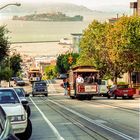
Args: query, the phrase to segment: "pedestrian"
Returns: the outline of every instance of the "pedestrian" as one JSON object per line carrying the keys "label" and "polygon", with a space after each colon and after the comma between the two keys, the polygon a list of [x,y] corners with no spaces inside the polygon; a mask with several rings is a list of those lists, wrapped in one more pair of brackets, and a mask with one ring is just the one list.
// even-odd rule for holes
{"label": "pedestrian", "polygon": [[115,82],[112,83],[114,84],[110,87],[109,91],[111,95],[115,90],[116,90],[117,86]]}
{"label": "pedestrian", "polygon": [[62,85],[64,89],[64,95],[68,95],[68,91],[69,85],[68,79],[63,79],[63,84]]}
{"label": "pedestrian", "polygon": [[84,83],[84,80],[82,76],[81,75],[77,75],[79,76],[76,78],[76,83]]}

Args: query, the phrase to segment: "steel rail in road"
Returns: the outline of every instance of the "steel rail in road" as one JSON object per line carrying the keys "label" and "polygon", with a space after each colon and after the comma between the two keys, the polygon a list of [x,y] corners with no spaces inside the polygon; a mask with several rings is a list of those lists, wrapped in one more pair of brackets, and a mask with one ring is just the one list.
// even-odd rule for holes
{"label": "steel rail in road", "polygon": [[48,99],[47,99],[43,97],[39,97],[44,103],[45,105],[46,103],[47,107],[49,107],[59,114],[64,118],[71,122],[74,126],[75,125],[83,131],[89,136],[95,140],[111,140],[107,138],[102,135],[98,132],[92,129],[89,124],[86,124],[79,120],[74,117],[72,117],[70,112],[67,112],[67,110],[62,110],[62,109],[61,107],[56,105],[57,104],[53,104],[51,103],[50,105],[50,101],[48,104]]}
{"label": "steel rail in road", "polygon": [[[117,130],[107,126],[101,123],[96,122],[96,121],[89,118],[81,114],[76,111],[73,110],[66,107],[65,106],[65,105],[61,103],[60,105],[60,103],[55,101],[49,100],[51,102],[54,104],[55,104],[63,109],[64,109],[72,113],[73,114],[78,116],[84,119],[93,124],[95,124],[95,125],[100,127],[114,134],[116,134],[116,136],[119,136],[125,140],[134,140],[136,139],[132,137]],[[57,92],[56,91],[55,89],[52,84],[52,87],[53,91]]]}
{"label": "steel rail in road", "polygon": [[[80,124],[83,125],[85,128],[87,128],[88,130],[93,131],[95,133],[98,134],[98,136],[102,137],[102,139],[104,138],[104,139],[106,139],[106,140],[110,140],[110,138],[108,139],[107,136],[105,136],[105,135],[109,135],[108,137],[110,137],[113,136],[113,139],[114,137],[121,137],[117,139],[123,139],[123,140],[135,140],[136,139],[126,134],[125,134],[117,130],[107,126],[95,120],[91,119],[86,116],[83,115],[83,114],[78,113],[78,112],[69,108],[68,108],[64,104],[61,103],[61,104],[59,102],[57,102],[50,99],[46,99],[41,97],[42,101],[44,101],[45,104],[47,104],[48,107],[48,101],[52,103],[51,105],[49,105],[51,107],[54,105],[55,106],[54,108],[57,108],[60,107],[60,109],[58,109],[58,110],[61,110],[61,112],[63,112],[64,115],[67,116],[67,118],[72,118],[73,120],[76,120]],[[104,133],[104,135],[103,135],[103,130],[107,130],[109,133],[106,134]],[[102,129],[101,132],[98,131],[97,130]],[[92,126],[97,126],[98,128],[96,128]],[[68,113],[71,114],[68,116]],[[95,136],[93,136],[95,138]],[[97,129],[97,130],[94,129]],[[52,105],[52,104],[54,104]],[[57,109],[56,110],[57,111]],[[81,120],[83,120],[81,121]],[[64,111],[65,110],[65,111]],[[84,120],[84,121],[83,121]],[[101,134],[100,134],[101,133]],[[90,134],[89,134],[90,135]]]}
{"label": "steel rail in road", "polygon": [[98,104],[99,105],[103,106],[101,105],[104,105],[116,108],[119,110],[126,111],[127,112],[131,112],[132,114],[132,112],[137,115],[138,115],[140,111],[135,109],[131,109],[126,107],[124,107],[117,105],[111,104],[113,103],[100,102],[100,100],[95,100],[97,101],[93,100],[95,101],[88,101],[84,100],[86,101],[80,101],[82,102],[89,103],[93,105],[97,104],[96,105]]}
{"label": "steel rail in road", "polygon": [[[104,102],[100,102],[100,100],[96,100],[95,102],[95,99],[93,103],[91,99],[91,101],[82,100],[81,102],[84,102],[92,104],[98,104],[107,105],[118,109],[124,111],[128,112],[132,112],[136,114],[140,113],[140,112],[139,108],[138,110],[134,109],[131,109],[123,106],[111,104],[111,103]],[[56,92],[57,92],[54,87],[53,91]],[[51,82],[51,81],[50,80],[50,82]],[[80,100],[79,99],[79,101],[80,101]]]}

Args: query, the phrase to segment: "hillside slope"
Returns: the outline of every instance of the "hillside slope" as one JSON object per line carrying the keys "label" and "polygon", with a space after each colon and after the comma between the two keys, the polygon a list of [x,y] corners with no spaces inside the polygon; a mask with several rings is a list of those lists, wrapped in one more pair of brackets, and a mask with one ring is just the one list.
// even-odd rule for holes
{"label": "hillside slope", "polygon": [[45,4],[47,3],[37,4],[29,4],[25,3],[27,4],[22,4],[20,8],[18,7],[13,8],[11,7],[6,7],[8,8],[3,11],[3,12],[7,14],[8,13],[13,16],[18,15],[18,16],[23,15],[30,14],[41,13],[56,12],[60,12],[64,13],[69,16],[80,15],[84,17],[84,20],[91,20],[95,19],[100,20],[105,20],[107,19],[115,16],[115,13],[105,12],[99,11],[95,11],[87,8],[87,7],[75,5],[74,4],[58,3],[53,3]]}

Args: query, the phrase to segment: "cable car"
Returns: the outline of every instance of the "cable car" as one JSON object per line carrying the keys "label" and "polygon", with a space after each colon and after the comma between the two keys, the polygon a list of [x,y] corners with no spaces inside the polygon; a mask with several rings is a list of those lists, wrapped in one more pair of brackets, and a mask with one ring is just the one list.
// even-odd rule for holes
{"label": "cable car", "polygon": [[[69,74],[69,82],[70,86],[69,91],[69,95],[73,100],[73,98],[82,99],[86,99],[91,100],[91,99],[93,96],[98,94],[98,86],[96,81],[97,77],[99,71],[97,70],[92,66],[79,66],[71,68],[68,74]],[[84,82],[82,83],[77,83],[76,80],[78,76],[78,75],[82,75],[82,76],[84,80]],[[94,76],[94,78],[93,82],[88,82],[88,78],[90,75]]]}

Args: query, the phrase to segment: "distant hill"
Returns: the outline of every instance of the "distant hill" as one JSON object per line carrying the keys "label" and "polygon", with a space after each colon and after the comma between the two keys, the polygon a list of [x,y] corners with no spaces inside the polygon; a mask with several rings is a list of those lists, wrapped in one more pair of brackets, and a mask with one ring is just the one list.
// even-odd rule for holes
{"label": "distant hill", "polygon": [[95,19],[100,20],[105,20],[107,19],[115,16],[115,13],[108,12],[96,11],[87,8],[87,7],[75,5],[74,4],[60,3],[53,3],[45,4],[47,3],[37,4],[29,4],[25,3],[27,4],[22,4],[20,8],[18,7],[12,8],[14,7],[7,7],[3,12],[7,14],[8,13],[13,16],[21,16],[29,14],[38,14],[43,13],[60,12],[67,14],[65,15],[71,16],[80,15],[84,17],[84,20],[91,20]]}

